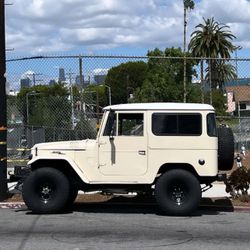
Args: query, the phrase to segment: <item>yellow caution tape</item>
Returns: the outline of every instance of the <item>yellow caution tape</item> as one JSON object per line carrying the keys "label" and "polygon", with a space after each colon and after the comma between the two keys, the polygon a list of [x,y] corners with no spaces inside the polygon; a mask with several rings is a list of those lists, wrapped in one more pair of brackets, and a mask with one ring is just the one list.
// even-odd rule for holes
{"label": "yellow caution tape", "polygon": [[1,163],[2,162],[7,160],[7,157],[4,157],[0,159]]}
{"label": "yellow caution tape", "polygon": [[14,150],[13,151],[15,150],[16,151],[29,151],[32,149],[26,148],[7,148],[8,151]]}
{"label": "yellow caution tape", "polygon": [[0,145],[6,145],[8,143],[5,141],[0,141]]}
{"label": "yellow caution tape", "polygon": [[19,159],[13,160],[9,159],[6,161],[11,163],[14,162],[28,162],[30,160],[20,160],[22,159],[18,160]]}
{"label": "yellow caution tape", "polygon": [[1,126],[0,129],[0,131],[6,131],[7,129],[7,127]]}

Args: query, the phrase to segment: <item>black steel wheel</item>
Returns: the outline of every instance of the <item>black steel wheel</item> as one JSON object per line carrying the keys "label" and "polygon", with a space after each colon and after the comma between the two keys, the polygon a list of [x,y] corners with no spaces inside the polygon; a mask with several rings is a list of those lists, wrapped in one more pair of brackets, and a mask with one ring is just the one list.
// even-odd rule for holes
{"label": "black steel wheel", "polygon": [[60,211],[65,205],[67,201],[69,196],[70,188],[69,182],[67,178],[63,173],[56,169],[52,168],[45,167],[36,170],[31,173],[26,179],[23,186],[23,198],[25,203],[29,209],[36,213],[54,213]]}
{"label": "black steel wheel", "polygon": [[156,183],[155,188],[155,197],[158,204],[162,211],[166,213],[166,214],[180,216],[189,215],[194,212],[197,208],[199,204],[201,197],[201,191],[200,184],[197,178],[191,173],[187,171],[180,169],[174,169],[162,174]]}

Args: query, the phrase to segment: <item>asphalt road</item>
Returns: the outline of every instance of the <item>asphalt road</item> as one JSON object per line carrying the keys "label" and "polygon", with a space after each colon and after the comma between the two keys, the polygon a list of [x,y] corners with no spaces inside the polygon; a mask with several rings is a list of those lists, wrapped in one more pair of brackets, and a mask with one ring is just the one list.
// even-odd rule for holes
{"label": "asphalt road", "polygon": [[0,209],[0,249],[14,249],[18,250],[27,249],[61,249],[78,250],[83,249],[87,250],[102,249],[207,249],[249,249],[250,243],[250,213],[225,212],[209,211],[202,210],[198,212],[191,217],[171,217],[161,215],[155,206],[124,205],[107,205],[103,204],[91,205],[75,206],[74,211],[62,214],[46,215],[39,215],[33,214],[26,210],[8,209]]}

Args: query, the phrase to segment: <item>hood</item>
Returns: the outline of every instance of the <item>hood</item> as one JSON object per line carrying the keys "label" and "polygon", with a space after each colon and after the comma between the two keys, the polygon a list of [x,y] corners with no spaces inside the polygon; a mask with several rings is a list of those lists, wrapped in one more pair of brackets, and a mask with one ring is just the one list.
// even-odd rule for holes
{"label": "hood", "polygon": [[92,140],[86,139],[88,140],[69,141],[51,142],[45,143],[41,143],[34,145],[35,146],[31,149],[46,150],[63,150],[61,151],[68,150],[86,150],[88,144],[96,140]]}

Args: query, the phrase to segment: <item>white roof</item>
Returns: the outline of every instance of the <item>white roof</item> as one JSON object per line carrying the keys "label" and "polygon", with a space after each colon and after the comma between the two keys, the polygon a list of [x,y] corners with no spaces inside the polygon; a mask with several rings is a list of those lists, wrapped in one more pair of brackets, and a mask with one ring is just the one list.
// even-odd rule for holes
{"label": "white roof", "polygon": [[128,104],[121,104],[108,106],[103,109],[106,110],[152,110],[210,110],[214,111],[214,109],[211,105],[207,104],[193,103],[132,103]]}

